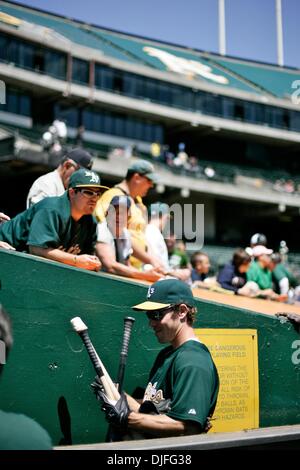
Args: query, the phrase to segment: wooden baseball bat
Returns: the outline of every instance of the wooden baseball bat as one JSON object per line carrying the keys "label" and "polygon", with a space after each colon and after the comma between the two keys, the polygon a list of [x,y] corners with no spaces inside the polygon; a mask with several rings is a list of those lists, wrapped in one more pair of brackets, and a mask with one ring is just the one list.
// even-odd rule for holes
{"label": "wooden baseball bat", "polygon": [[107,397],[111,400],[115,402],[119,400],[120,395],[117,389],[105,368],[96,351],[89,337],[88,332],[88,328],[81,319],[80,317],[75,317],[70,320],[73,328],[78,334],[81,338],[86,348],[92,363],[98,376],[101,381]]}

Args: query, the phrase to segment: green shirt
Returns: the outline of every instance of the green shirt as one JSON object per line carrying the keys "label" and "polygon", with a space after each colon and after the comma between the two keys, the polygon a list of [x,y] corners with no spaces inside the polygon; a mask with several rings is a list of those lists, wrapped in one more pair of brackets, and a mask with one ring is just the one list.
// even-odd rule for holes
{"label": "green shirt", "polygon": [[175,248],[171,254],[169,256],[169,263],[170,267],[174,269],[179,268],[185,268],[187,267],[189,263],[189,259],[187,254],[182,252],[182,251]]}
{"label": "green shirt", "polygon": [[18,215],[11,220],[2,224],[0,228],[0,240],[7,242],[19,251],[28,251],[29,245],[45,248],[58,248],[64,251],[69,251],[75,254],[83,253],[91,255],[94,251],[94,246],[96,239],[96,221],[91,214],[83,216],[76,222],[71,216],[71,209],[67,191],[61,197],[49,197],[44,199]]}
{"label": "green shirt", "polygon": [[258,285],[261,290],[267,289],[271,289],[273,288],[272,281],[272,274],[270,270],[266,268],[262,268],[259,263],[258,261],[252,261],[248,270],[246,274],[247,280],[248,281],[253,281]]}
{"label": "green shirt", "polygon": [[165,400],[166,415],[174,419],[185,421],[194,421],[201,425],[202,431],[205,425],[207,417],[212,415],[216,404],[219,387],[219,380],[217,370],[207,347],[198,341],[189,340],[174,350],[171,345],[164,349],[159,353],[152,369],[149,378],[150,382],[145,392],[144,400],[151,400],[162,409],[162,404]]}
{"label": "green shirt", "polygon": [[24,415],[4,412],[0,410],[0,450],[52,450],[52,445],[51,440],[47,432],[36,422],[32,419]]}
{"label": "green shirt", "polygon": [[280,292],[279,284],[280,282],[283,278],[287,278],[289,282],[289,286],[292,287],[296,287],[297,283],[296,279],[291,272],[287,269],[283,263],[278,263],[272,273],[272,275],[273,281],[275,285],[275,290],[276,292]]}

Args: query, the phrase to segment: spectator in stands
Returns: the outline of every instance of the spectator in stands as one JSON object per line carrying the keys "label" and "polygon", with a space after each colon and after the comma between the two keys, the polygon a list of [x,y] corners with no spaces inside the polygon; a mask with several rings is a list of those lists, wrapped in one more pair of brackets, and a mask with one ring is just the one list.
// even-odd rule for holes
{"label": "spectator in stands", "polygon": [[[17,413],[5,412],[0,410],[0,450],[52,450],[52,445],[50,437],[46,431],[34,420],[22,414]],[[13,343],[11,324],[9,317],[1,305],[0,306],[0,343],[4,343],[6,360]],[[2,373],[3,365],[4,361],[2,359],[0,353],[0,376]]]}
{"label": "spectator in stands", "polygon": [[85,127],[84,125],[80,125],[77,130],[76,139],[76,146],[79,147],[83,147],[84,135],[85,131]]}
{"label": "spectator in stands", "polygon": [[174,160],[175,156],[170,150],[170,148],[168,144],[164,145],[163,150],[162,161],[166,163],[168,166],[173,167],[174,165]]}
{"label": "spectator in stands", "polygon": [[295,186],[293,181],[291,180],[287,180],[284,185],[284,191],[288,193],[294,193],[295,191]]}
{"label": "spectator in stands", "polygon": [[60,144],[64,144],[66,140],[67,136],[67,127],[65,121],[61,118],[60,117],[54,120],[52,125],[55,129],[57,138]]}
{"label": "spectator in stands", "polygon": [[162,277],[161,274],[152,269],[147,271],[141,271],[130,265],[130,255],[135,254],[132,246],[130,233],[128,230],[128,222],[130,214],[131,201],[129,197],[125,195],[114,196],[110,202],[106,215],[106,219],[97,225],[97,236],[96,253],[102,263],[104,270],[110,273],[128,277],[138,279],[154,282]]}
{"label": "spectator in stands", "polygon": [[169,263],[167,246],[162,233],[170,217],[169,207],[166,203],[158,202],[150,205],[150,219],[148,224],[146,227],[146,237],[149,253],[161,260],[166,275],[175,277],[183,281],[187,281],[190,277],[190,270],[188,267],[171,269]]}
{"label": "spectator in stands", "polygon": [[185,143],[180,143],[178,146],[178,152],[174,160],[173,161],[174,166],[180,168],[186,168],[188,165],[188,159],[189,159],[188,155],[185,150]]}
{"label": "spectator in stands", "polygon": [[198,163],[198,159],[194,156],[190,156],[186,167],[188,170],[189,171],[193,173],[199,173],[201,169]]}
{"label": "spectator in stands", "polygon": [[251,237],[250,242],[250,247],[252,248],[255,246],[260,245],[267,246],[267,240],[266,236],[262,233],[256,233]]}
{"label": "spectator in stands", "polygon": [[133,154],[133,145],[131,144],[129,144],[125,146],[123,153],[123,157],[128,160],[130,160],[132,158]]}
{"label": "spectator in stands", "polygon": [[240,289],[245,285],[247,281],[246,274],[250,266],[251,261],[251,257],[243,248],[238,248],[234,253],[232,261],[225,265],[224,267],[220,272],[217,277],[217,281],[221,286],[222,288],[234,291],[235,294],[243,294],[243,291]]}
{"label": "spectator in stands", "polygon": [[159,142],[153,142],[151,145],[151,154],[154,160],[159,160],[161,156],[161,146]]}
{"label": "spectator in stands", "polygon": [[10,244],[20,251],[27,251],[32,254],[70,265],[93,271],[98,271],[102,265],[94,253],[96,238],[96,222],[92,215],[99,197],[106,187],[101,186],[99,176],[91,171],[80,169],[72,174],[69,183],[69,189],[61,197],[49,197],[32,206],[11,220],[1,225],[0,230],[0,240]]}
{"label": "spectator in stands", "polygon": [[197,281],[203,282],[206,278],[211,266],[209,258],[207,254],[203,252],[197,251],[191,256],[191,264],[192,266],[191,279],[193,283]]}
{"label": "spectator in stands", "polygon": [[157,259],[155,259],[147,253],[147,246],[145,234],[145,230],[147,222],[147,210],[143,203],[142,199],[157,181],[157,176],[154,171],[154,167],[151,163],[144,160],[138,160],[128,167],[126,178],[123,181],[107,191],[103,195],[97,204],[95,214],[99,223],[104,221],[110,202],[114,196],[118,196],[125,195],[129,197],[131,202],[129,223],[128,226],[131,236],[132,246],[134,251],[137,256],[130,258],[131,265],[139,269],[145,264],[151,264],[154,269],[163,269],[162,263]]}
{"label": "spectator in stands", "polygon": [[272,273],[272,278],[275,292],[279,294],[283,294],[287,295],[291,288],[296,288],[298,284],[297,280],[291,272],[282,262],[281,257],[279,253],[273,253],[270,258],[269,268]]}
{"label": "spectator in stands", "polygon": [[65,144],[67,136],[67,128],[65,123],[62,119],[58,118],[52,124],[44,134],[43,133],[41,144],[43,145],[43,149],[49,152],[49,158],[56,159],[58,155],[60,155],[63,150],[63,145]]}
{"label": "spectator in stands", "polygon": [[169,271],[170,267],[169,268],[168,252],[165,240],[162,233],[170,217],[169,206],[164,203],[158,202],[151,205],[149,210],[150,216],[149,222],[146,227],[145,234],[149,253],[151,253],[156,257],[161,259],[161,262],[165,271]]}
{"label": "spectator in stands", "polygon": [[260,290],[260,295],[274,300],[278,300],[278,295],[273,291],[272,276],[269,266],[271,261],[270,256],[274,251],[262,245],[256,245],[253,249],[253,253],[254,259],[251,263],[249,268],[246,274],[247,282],[251,281],[255,282],[258,286]]}
{"label": "spectator in stands", "polygon": [[285,240],[281,240],[279,246],[279,255],[280,253],[282,263],[287,263],[288,261],[288,257],[289,249]]}
{"label": "spectator in stands", "polygon": [[82,149],[76,148],[66,154],[63,158],[59,166],[55,170],[40,177],[34,182],[30,189],[28,194],[26,207],[28,208],[46,197],[59,196],[63,195],[68,185],[70,177],[75,171],[81,168],[91,169],[93,164],[91,155]]}
{"label": "spectator in stands", "polygon": [[181,240],[177,240],[175,233],[171,233],[166,240],[167,250],[168,248],[169,264],[171,269],[188,268],[192,267],[190,265],[189,258],[186,251],[185,243]]}
{"label": "spectator in stands", "polygon": [[245,250],[252,258],[253,256],[253,247],[258,245],[267,246],[267,240],[266,236],[262,233],[256,233],[252,235],[250,239],[250,245],[248,248],[247,246]]}

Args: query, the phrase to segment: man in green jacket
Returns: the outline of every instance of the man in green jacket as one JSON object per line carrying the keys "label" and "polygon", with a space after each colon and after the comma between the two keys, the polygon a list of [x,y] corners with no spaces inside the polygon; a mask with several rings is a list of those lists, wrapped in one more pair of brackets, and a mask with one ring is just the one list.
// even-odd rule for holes
{"label": "man in green jacket", "polygon": [[2,224],[0,228],[0,240],[11,245],[18,251],[27,251],[32,254],[70,265],[93,271],[99,271],[101,264],[98,257],[94,255],[96,239],[96,221],[92,215],[99,198],[106,187],[101,186],[99,176],[90,170],[80,169],[72,174],[68,189],[62,196],[46,198],[19,214],[14,218]]}

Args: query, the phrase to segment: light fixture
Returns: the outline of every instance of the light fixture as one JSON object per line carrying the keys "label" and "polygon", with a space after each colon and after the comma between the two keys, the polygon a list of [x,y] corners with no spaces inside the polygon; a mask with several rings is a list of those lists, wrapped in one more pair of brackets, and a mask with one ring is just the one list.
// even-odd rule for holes
{"label": "light fixture", "polygon": [[182,188],[181,191],[181,196],[184,198],[188,198],[190,195],[190,190],[187,188]]}
{"label": "light fixture", "polygon": [[282,203],[281,202],[278,206],[279,213],[280,212],[282,213],[286,211],[286,205]]}
{"label": "light fixture", "polygon": [[160,183],[156,185],[156,192],[160,194],[164,193],[165,191],[165,185]]}

